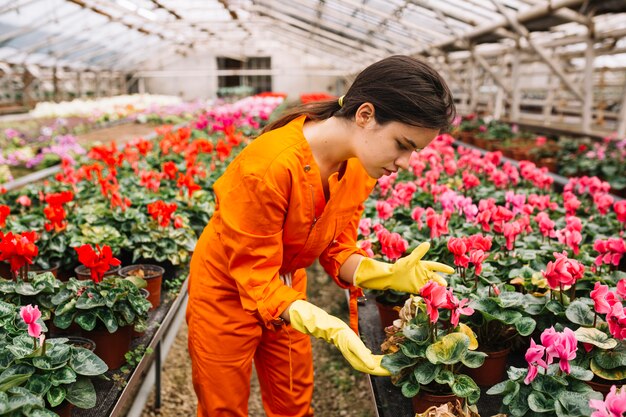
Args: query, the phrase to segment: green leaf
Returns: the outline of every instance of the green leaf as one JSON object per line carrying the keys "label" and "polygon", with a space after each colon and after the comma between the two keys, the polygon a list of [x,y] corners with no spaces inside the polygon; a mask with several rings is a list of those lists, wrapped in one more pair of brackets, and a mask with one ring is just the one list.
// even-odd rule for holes
{"label": "green leaf", "polygon": [[555,400],[541,392],[537,391],[533,391],[528,397],[528,401],[529,407],[532,411],[543,413],[550,412],[555,410]]}
{"label": "green leaf", "polygon": [[66,329],[72,324],[75,314],[74,312],[71,313],[62,315],[58,315],[56,312],[54,317],[53,322],[55,326],[61,329]]}
{"label": "green leaf", "polygon": [[454,384],[452,386],[452,392],[456,395],[460,397],[469,399],[470,397],[478,399],[480,395],[480,389],[476,383],[474,382],[472,378],[463,374],[461,374],[456,376]]}
{"label": "green leaf", "polygon": [[[104,374],[108,369],[107,365],[99,357],[89,350],[81,347],[72,347],[72,353],[70,361],[70,365],[77,374],[88,376],[94,376]],[[382,358],[384,363],[385,359],[391,355],[387,355]],[[385,365],[383,364],[384,367],[388,369]]]}
{"label": "green leaf", "polygon": [[92,311],[82,311],[76,314],[75,321],[83,330],[90,331],[96,327],[97,319],[97,314]]}
{"label": "green leaf", "polygon": [[413,374],[415,379],[418,383],[424,385],[428,384],[436,378],[442,368],[428,361],[423,361],[418,363],[413,370]]}
{"label": "green leaf", "polygon": [[34,288],[32,284],[28,282],[19,281],[16,285],[15,289],[16,293],[27,296],[32,296],[37,294],[41,291]]}
{"label": "green leaf", "polygon": [[96,393],[93,384],[89,378],[81,378],[67,388],[67,400],[78,408],[89,409],[95,407],[97,398],[96,397]]}
{"label": "green leaf", "polygon": [[559,302],[555,300],[551,300],[546,303],[546,308],[550,311],[556,315],[562,314],[565,310],[562,304]]}
{"label": "green leaf", "polygon": [[32,373],[26,374],[19,374],[9,375],[3,378],[0,378],[0,391],[4,392],[13,387],[20,385],[29,379]]}
{"label": "green leaf", "polygon": [[446,384],[450,386],[454,383],[455,377],[455,376],[450,370],[442,369],[435,378],[435,382],[439,384],[444,385]]}
{"label": "green leaf", "polygon": [[602,399],[602,395],[599,393],[590,393],[590,397],[579,395],[581,394],[567,391],[563,391],[558,394],[557,401],[555,401],[556,416],[561,417],[587,417],[591,415],[591,410],[589,406],[589,399]]}
{"label": "green leaf", "polygon": [[594,322],[594,313],[589,305],[580,300],[575,300],[569,305],[565,311],[566,317],[573,323],[583,326],[593,326]]}
{"label": "green leaf", "polygon": [[420,385],[414,381],[413,381],[409,379],[402,384],[401,389],[402,394],[406,397],[409,398],[415,397],[419,392],[420,388]]}
{"label": "green leaf", "polygon": [[598,347],[602,349],[611,349],[617,346],[618,342],[617,340],[607,335],[607,334],[596,328],[580,327],[575,332],[576,338],[579,342],[591,344]]}
{"label": "green leaf", "polygon": [[599,365],[597,361],[597,357],[591,358],[590,367],[591,371],[596,375],[607,380],[615,381],[620,380],[626,378],[626,366],[621,366],[609,369],[603,367]]}
{"label": "green leaf", "polygon": [[70,346],[66,344],[56,343],[50,343],[50,341],[47,341],[46,346],[46,355],[50,358],[52,365],[65,364],[69,360],[70,356]]}
{"label": "green leaf", "polygon": [[408,357],[401,351],[388,355],[383,356],[383,358],[381,362],[381,366],[388,370],[393,374],[398,374],[403,369],[414,365],[417,363],[417,359]]}
{"label": "green leaf", "polygon": [[488,389],[486,393],[489,395],[500,395],[506,393],[511,392],[515,390],[514,385],[516,385],[516,382],[508,380],[506,380],[492,386],[492,387]]}
{"label": "green leaf", "polygon": [[41,396],[45,395],[52,385],[50,379],[50,375],[46,374],[35,374],[30,376],[25,386],[28,390],[36,394]]}
{"label": "green leaf", "polygon": [[118,328],[118,324],[113,313],[109,310],[104,310],[100,309],[97,313],[97,316],[105,326],[110,333],[114,333]]}
{"label": "green leaf", "polygon": [[429,329],[425,326],[417,326],[414,324],[410,324],[402,329],[402,334],[409,339],[419,344],[423,344],[428,342],[429,338]]}
{"label": "green leaf", "polygon": [[604,350],[597,353],[594,358],[599,366],[606,369],[611,369],[626,366],[626,344],[620,341],[614,349],[608,350]]}
{"label": "green leaf", "polygon": [[66,391],[65,387],[59,386],[54,386],[49,389],[46,395],[46,398],[49,404],[53,407],[60,405],[66,397]]}
{"label": "green leaf", "polygon": [[593,377],[594,375],[592,371],[576,365],[570,365],[570,376],[582,381],[589,381],[594,378]]}
{"label": "green leaf", "polygon": [[419,345],[411,340],[407,340],[400,344],[401,351],[408,357],[413,358],[417,358],[424,357],[426,349],[426,346],[422,345]]}
{"label": "green leaf", "polygon": [[467,335],[460,333],[452,333],[442,337],[436,342],[428,346],[426,352],[426,356],[429,361],[435,364],[449,364],[447,365],[458,363],[467,351],[469,346],[470,341]]}
{"label": "green leaf", "polygon": [[469,368],[477,368],[483,365],[485,359],[488,355],[486,353],[477,351],[472,351],[468,350],[461,360],[463,364]]}
{"label": "green leaf", "polygon": [[72,383],[76,381],[76,373],[73,369],[66,365],[65,367],[55,370],[51,375],[50,381],[52,385],[57,386],[64,384],[68,384]]}
{"label": "green leaf", "polygon": [[527,336],[531,334],[535,330],[536,326],[536,322],[533,318],[529,317],[522,317],[517,321],[515,323],[515,327],[518,333],[523,336]]}

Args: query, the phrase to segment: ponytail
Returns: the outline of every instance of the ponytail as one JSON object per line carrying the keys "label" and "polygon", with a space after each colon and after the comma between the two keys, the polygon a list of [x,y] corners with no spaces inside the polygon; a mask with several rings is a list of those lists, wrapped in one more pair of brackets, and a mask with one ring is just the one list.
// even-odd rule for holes
{"label": "ponytail", "polygon": [[328,119],[341,109],[338,100],[334,99],[307,103],[298,105],[289,110],[284,114],[274,121],[265,126],[261,133],[265,133],[272,130],[282,127],[289,123],[293,120],[305,114],[308,120],[318,121]]}

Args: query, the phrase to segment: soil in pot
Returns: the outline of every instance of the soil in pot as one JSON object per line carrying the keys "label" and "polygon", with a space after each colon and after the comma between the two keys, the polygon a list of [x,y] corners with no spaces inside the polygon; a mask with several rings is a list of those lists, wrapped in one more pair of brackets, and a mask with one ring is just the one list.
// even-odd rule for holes
{"label": "soil in pot", "polygon": [[72,410],[73,410],[75,406],[67,401],[63,401],[61,404],[56,407],[52,408],[51,411],[55,413],[60,417],[71,417],[72,415]]}
{"label": "soil in pot", "polygon": [[90,339],[84,337],[74,336],[66,336],[69,340],[69,344],[75,347],[79,347],[87,349],[93,352],[95,351],[96,347],[96,345],[94,341]]}
{"label": "soil in pot", "polygon": [[153,309],[159,306],[161,302],[161,288],[164,271],[164,268],[156,265],[144,264],[125,266],[124,268],[120,269],[119,274],[123,277],[133,276],[145,279],[147,283],[146,289],[149,293],[148,300],[152,305]]}
{"label": "soil in pot", "polygon": [[587,385],[589,385],[593,390],[601,393],[605,397],[609,392],[612,385],[615,385],[619,390],[626,381],[622,380],[613,381],[604,379],[597,376],[593,376],[595,377],[590,381],[586,381]]}

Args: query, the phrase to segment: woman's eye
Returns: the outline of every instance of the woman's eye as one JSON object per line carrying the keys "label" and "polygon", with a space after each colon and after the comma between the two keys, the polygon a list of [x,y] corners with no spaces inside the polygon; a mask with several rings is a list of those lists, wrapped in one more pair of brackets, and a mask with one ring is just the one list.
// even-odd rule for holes
{"label": "woman's eye", "polygon": [[408,149],[401,141],[397,140],[396,141],[397,145],[400,150],[408,150]]}

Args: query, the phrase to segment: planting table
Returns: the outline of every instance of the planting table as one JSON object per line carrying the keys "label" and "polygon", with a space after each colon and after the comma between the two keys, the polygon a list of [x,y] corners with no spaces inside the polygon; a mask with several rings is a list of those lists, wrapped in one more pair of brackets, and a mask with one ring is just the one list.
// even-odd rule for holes
{"label": "planting table", "polygon": [[[378,417],[412,417],[416,414],[412,411],[411,399],[404,397],[401,392],[399,387],[395,387],[391,382],[390,377],[385,377],[369,376],[370,384],[376,407]],[[376,307],[374,298],[370,297],[363,302],[359,304],[359,329],[361,337],[365,343],[375,354],[381,354],[380,348],[385,336],[381,325],[377,307]],[[494,415],[498,413],[501,402],[501,396],[486,395],[486,389],[482,389],[480,399],[477,405],[478,410],[482,417],[486,417]],[[517,366],[523,366],[520,364],[514,364]]]}
{"label": "planting table", "polygon": [[143,336],[134,339],[132,343],[133,349],[140,345],[144,345],[154,351],[150,355],[146,354],[136,367],[132,374],[125,376],[126,384],[123,388],[115,384],[112,377],[115,373],[120,374],[119,370],[107,371],[106,376],[111,380],[94,380],[94,384],[97,394],[97,406],[89,410],[73,409],[73,417],[140,416],[152,387],[156,385],[155,400],[156,409],[160,406],[161,398],[161,373],[162,359],[166,357],[168,350],[176,336],[184,318],[187,300],[187,289],[188,281],[185,280],[177,296],[172,299],[163,298],[160,306],[149,313],[149,328]]}

